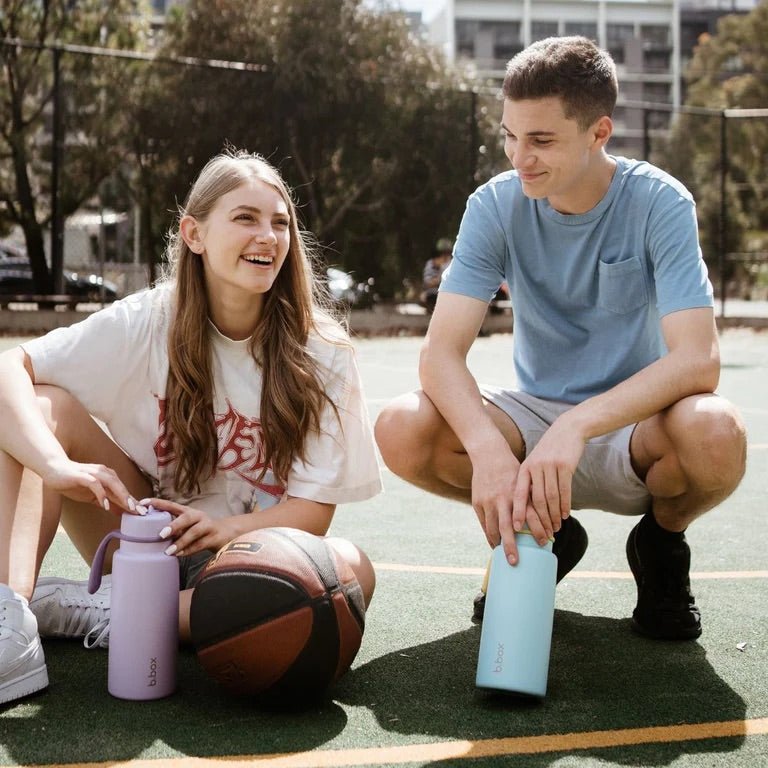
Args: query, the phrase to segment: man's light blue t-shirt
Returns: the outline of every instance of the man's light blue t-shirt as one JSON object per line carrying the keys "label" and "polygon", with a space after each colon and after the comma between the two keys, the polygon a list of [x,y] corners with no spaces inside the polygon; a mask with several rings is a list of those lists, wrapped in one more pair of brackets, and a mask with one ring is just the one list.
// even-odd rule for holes
{"label": "man's light blue t-shirt", "polygon": [[440,290],[489,301],[505,279],[509,285],[514,315],[514,358],[518,389],[542,398],[575,403],[608,390],[665,354],[659,318],[678,310],[713,306],[713,293],[699,245],[695,206],[691,195],[680,182],[648,163],[615,157],[617,165],[610,187],[602,200],[586,214],[567,215],[556,212],[547,201],[526,198],[515,170],[502,173],[477,189],[469,198],[454,249],[454,257],[443,279]]}

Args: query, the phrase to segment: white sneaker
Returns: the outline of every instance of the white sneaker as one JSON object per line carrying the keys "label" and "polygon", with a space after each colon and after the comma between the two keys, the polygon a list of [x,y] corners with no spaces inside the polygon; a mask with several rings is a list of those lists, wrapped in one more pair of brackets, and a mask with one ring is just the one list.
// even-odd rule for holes
{"label": "white sneaker", "polygon": [[86,648],[98,647],[107,648],[109,644],[109,631],[111,584],[111,576],[104,576],[100,587],[93,595],[88,592],[87,581],[76,581],[55,577],[44,577],[39,579],[29,605],[37,619],[40,635],[44,638],[83,638]]}
{"label": "white sneaker", "polygon": [[6,585],[0,584],[0,704],[8,702],[46,688],[48,684],[47,667],[35,617],[29,608],[27,600],[17,594]]}

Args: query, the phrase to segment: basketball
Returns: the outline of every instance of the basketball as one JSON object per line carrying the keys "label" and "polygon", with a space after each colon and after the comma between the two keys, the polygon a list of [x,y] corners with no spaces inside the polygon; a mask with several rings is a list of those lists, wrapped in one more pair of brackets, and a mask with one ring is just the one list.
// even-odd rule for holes
{"label": "basketball", "polygon": [[350,566],[320,537],[292,528],[268,528],[247,533],[235,539],[222,548],[206,566],[194,587],[190,612],[191,637],[197,657],[206,673],[230,693],[286,700],[292,698],[302,701],[319,697],[349,669],[360,647],[364,628],[365,607],[362,591]]}

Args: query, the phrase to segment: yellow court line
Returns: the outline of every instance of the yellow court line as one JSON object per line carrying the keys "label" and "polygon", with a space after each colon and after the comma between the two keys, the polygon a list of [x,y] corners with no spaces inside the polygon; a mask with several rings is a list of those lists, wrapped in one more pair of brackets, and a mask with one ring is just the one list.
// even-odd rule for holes
{"label": "yellow court line", "polygon": [[432,762],[443,760],[497,757],[513,755],[539,754],[655,744],[762,735],[768,734],[768,717],[744,720],[664,726],[475,740],[466,740],[396,746],[337,750],[316,750],[291,754],[281,753],[251,756],[199,758],[194,757],[147,759],[90,763],[67,764],[67,768],[106,768],[111,765],[129,768],[157,768],[161,765],[170,768],[334,768]]}
{"label": "yellow court line", "polygon": [[[716,580],[721,579],[725,580],[736,579],[757,579],[768,578],[768,571],[764,570],[756,570],[754,571],[695,571],[690,573],[690,578],[696,580]],[[572,571],[565,578],[571,578],[600,579],[604,578],[611,579],[633,579],[631,572],[615,571],[609,571],[605,572],[597,571]]]}
{"label": "yellow court line", "polygon": [[374,562],[372,565],[376,571],[392,571],[422,573],[461,575],[484,575],[487,568],[469,567],[439,566],[395,563],[386,563]]}
{"label": "yellow court line", "polygon": [[[486,568],[442,566],[374,562],[373,566],[376,571],[388,571],[422,573],[483,576],[486,572]],[[691,572],[690,577],[697,580],[720,579],[755,579],[768,578],[768,570],[755,570],[753,571],[711,571]],[[570,572],[566,578],[600,579],[634,579],[630,571],[598,571],[576,570]]]}

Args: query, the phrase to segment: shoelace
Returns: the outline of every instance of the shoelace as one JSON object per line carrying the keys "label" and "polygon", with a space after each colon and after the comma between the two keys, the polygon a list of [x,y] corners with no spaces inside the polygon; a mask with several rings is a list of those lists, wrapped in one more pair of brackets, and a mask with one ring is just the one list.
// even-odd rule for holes
{"label": "shoelace", "polygon": [[71,593],[66,587],[60,600],[61,607],[70,610],[63,610],[59,612],[60,620],[57,632],[60,636],[69,637],[79,637],[84,636],[105,621],[109,623],[109,608],[104,606],[100,600],[95,599],[86,599],[80,596],[72,597]]}
{"label": "shoelace", "polygon": [[93,626],[84,637],[83,644],[85,648],[90,649],[97,647],[108,648],[109,644],[110,621],[109,618],[104,618]]}

